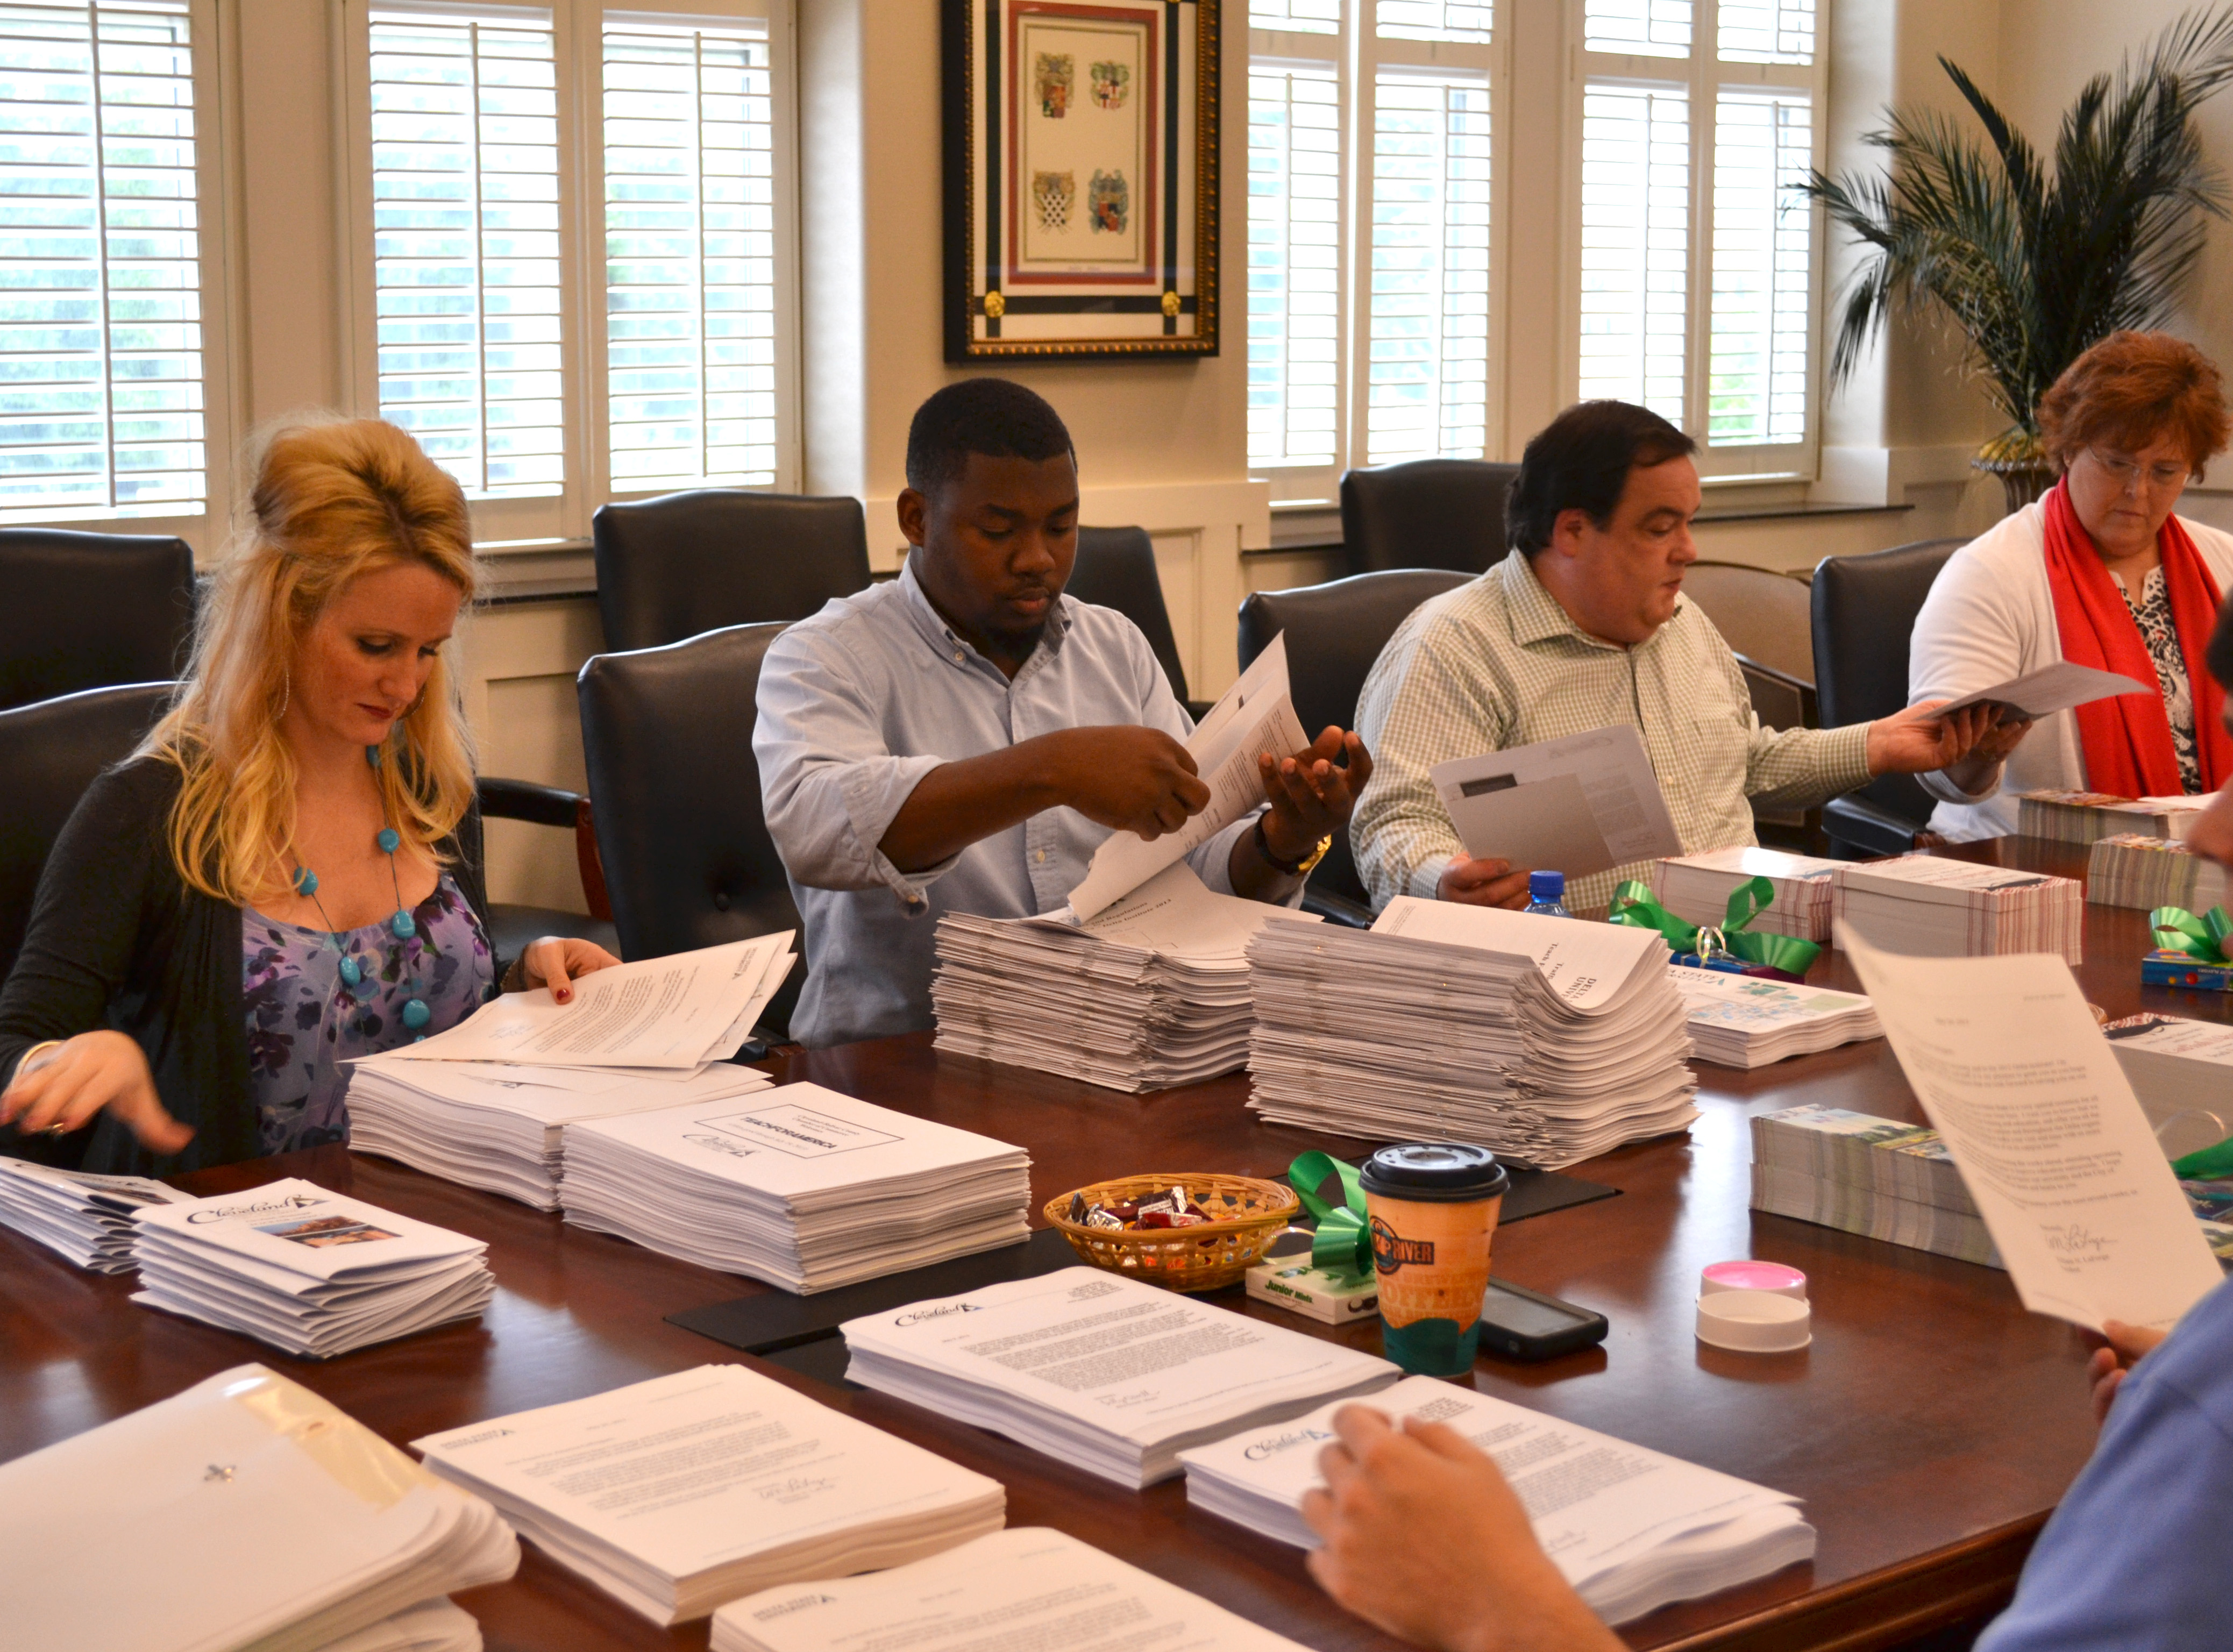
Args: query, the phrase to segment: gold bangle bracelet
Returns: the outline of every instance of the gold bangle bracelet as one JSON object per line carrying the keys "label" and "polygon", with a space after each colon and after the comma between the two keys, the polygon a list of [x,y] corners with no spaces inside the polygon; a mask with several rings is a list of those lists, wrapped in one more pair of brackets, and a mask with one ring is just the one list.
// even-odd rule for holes
{"label": "gold bangle bracelet", "polygon": [[49,1039],[33,1045],[20,1057],[8,1086],[12,1088],[14,1083],[23,1077],[30,1068],[34,1061],[46,1051],[60,1048],[66,1041],[62,1039]]}

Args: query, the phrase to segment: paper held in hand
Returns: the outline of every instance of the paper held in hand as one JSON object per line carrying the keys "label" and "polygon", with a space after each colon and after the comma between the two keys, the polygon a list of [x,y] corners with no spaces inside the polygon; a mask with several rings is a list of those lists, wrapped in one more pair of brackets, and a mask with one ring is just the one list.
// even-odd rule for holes
{"label": "paper held in hand", "polygon": [[1682,854],[1683,848],[1637,729],[1618,724],[1566,738],[1435,765],[1429,773],[1469,856],[1502,859],[1516,870],[1558,870],[1574,879],[1618,865]]}
{"label": "paper held in hand", "polygon": [[1312,744],[1292,709],[1284,636],[1275,637],[1196,728],[1186,745],[1212,796],[1208,804],[1177,831],[1145,841],[1130,831],[1116,831],[1101,844],[1084,880],[1070,893],[1070,907],[1080,920],[1090,920],[1266,801],[1257,759],[1267,752],[1275,762],[1294,755]]}
{"label": "paper held in hand", "polygon": [[2099,1331],[2106,1319],[2166,1330],[2223,1278],[2132,1088],[2065,962],[2041,953],[1954,959],[1905,957],[1877,950],[1851,924],[1840,922],[1837,942],[1851,959],[1915,1092],[1956,1163],[2026,1308]]}
{"label": "paper held in hand", "polygon": [[1950,701],[1937,709],[1942,716],[1979,706],[1997,706],[2023,719],[2034,719],[2106,699],[2130,694],[2158,693],[2157,686],[2117,673],[2061,661]]}
{"label": "paper held in hand", "polygon": [[694,1068],[707,1061],[726,1059],[747,1041],[756,1022],[794,965],[791,930],[705,949],[628,963],[577,978],[572,1004],[557,1005],[547,989],[504,994],[448,1031],[388,1051],[389,1059],[475,1061],[580,1067]]}

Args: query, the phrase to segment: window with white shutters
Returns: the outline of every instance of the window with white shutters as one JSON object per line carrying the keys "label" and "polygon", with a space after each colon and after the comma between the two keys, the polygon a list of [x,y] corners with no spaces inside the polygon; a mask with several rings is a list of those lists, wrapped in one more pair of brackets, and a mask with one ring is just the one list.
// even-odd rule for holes
{"label": "window with white shutters", "polygon": [[1249,81],[1247,315],[1249,458],[1253,467],[1331,466],[1340,454],[1340,347],[1344,227],[1339,76],[1331,66],[1259,63],[1252,66]]}

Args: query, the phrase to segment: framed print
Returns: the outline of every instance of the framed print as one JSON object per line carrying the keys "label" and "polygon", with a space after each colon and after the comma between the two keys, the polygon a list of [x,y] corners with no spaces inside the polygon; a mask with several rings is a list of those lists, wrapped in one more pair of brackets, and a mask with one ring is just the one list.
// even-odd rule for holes
{"label": "framed print", "polygon": [[953,363],[1025,358],[1200,356],[1217,353],[1219,0],[943,0],[946,287],[946,358]]}

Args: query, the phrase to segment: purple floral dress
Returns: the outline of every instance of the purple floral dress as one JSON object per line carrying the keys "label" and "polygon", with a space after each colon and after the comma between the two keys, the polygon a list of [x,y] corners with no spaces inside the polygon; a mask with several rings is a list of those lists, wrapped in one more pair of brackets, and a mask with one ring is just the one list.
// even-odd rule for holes
{"label": "purple floral dress", "polygon": [[[384,921],[338,934],[276,920],[243,907],[244,995],[251,1074],[262,1153],[268,1154],[348,1140],[346,1059],[379,1052],[456,1025],[495,994],[494,962],[488,940],[476,915],[446,871],[429,896],[414,909],[415,934],[400,941]],[[413,996],[425,1001],[432,1017],[419,1034],[405,1026],[401,1011]],[[354,989],[342,985],[340,966],[344,953],[357,959],[362,978]]]}

